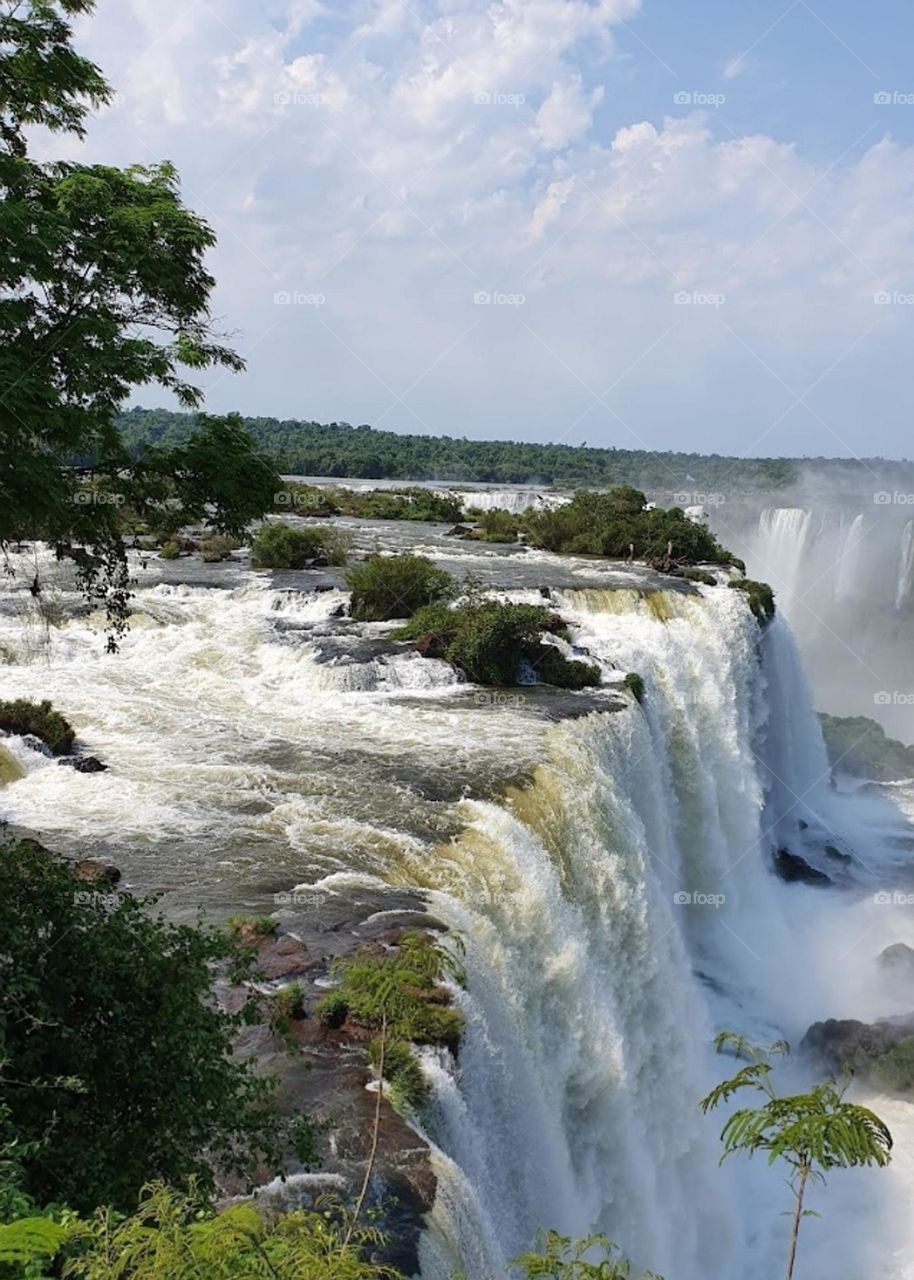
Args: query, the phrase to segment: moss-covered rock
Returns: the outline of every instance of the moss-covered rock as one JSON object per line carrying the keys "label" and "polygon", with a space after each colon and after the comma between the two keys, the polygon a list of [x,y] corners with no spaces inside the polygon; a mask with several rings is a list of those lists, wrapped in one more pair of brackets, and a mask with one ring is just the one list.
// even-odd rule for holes
{"label": "moss-covered rock", "polygon": [[554,611],[544,606],[510,603],[483,597],[474,597],[452,608],[442,603],[419,610],[407,624],[395,633],[395,638],[413,640],[422,656],[443,658],[475,683],[492,686],[515,686],[522,677],[525,664],[541,682],[573,690],[600,684],[600,669],[595,665],[566,657],[557,646],[541,641],[544,634],[565,635],[566,624]]}
{"label": "moss-covered rock", "polygon": [[763,624],[772,620],[775,614],[776,608],[773,589],[766,583],[743,578],[730,581],[729,586],[744,593],[754,616]]}
{"label": "moss-covered rock", "polygon": [[67,755],[72,752],[75,739],[75,730],[61,714],[53,709],[51,702],[46,700],[36,704],[23,698],[12,701],[0,702],[0,732],[18,735],[32,735],[46,744],[54,755]]}
{"label": "moss-covered rock", "polygon": [[628,689],[639,703],[643,702],[645,694],[645,686],[643,678],[639,673],[631,672],[625,676],[623,683],[624,687]]}

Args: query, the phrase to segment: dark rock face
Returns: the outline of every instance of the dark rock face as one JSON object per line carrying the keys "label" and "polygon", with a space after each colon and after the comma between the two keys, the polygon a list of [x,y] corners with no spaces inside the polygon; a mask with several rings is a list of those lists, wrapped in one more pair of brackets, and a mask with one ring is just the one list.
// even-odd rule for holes
{"label": "dark rock face", "polygon": [[59,760],[59,763],[68,765],[80,773],[96,773],[107,771],[108,766],[94,756],[71,756]]}
{"label": "dark rock face", "polygon": [[824,886],[832,883],[829,877],[823,872],[813,867],[802,858],[786,849],[782,848],[777,851],[774,857],[774,863],[775,869],[780,878],[789,883],[802,883],[818,886]]}
{"label": "dark rock face", "polygon": [[829,1071],[837,1075],[848,1069],[866,1076],[872,1067],[902,1041],[909,1039],[914,1035],[914,1015],[903,1019],[868,1024],[855,1020],[829,1020],[812,1024],[801,1042],[801,1051],[810,1055]]}

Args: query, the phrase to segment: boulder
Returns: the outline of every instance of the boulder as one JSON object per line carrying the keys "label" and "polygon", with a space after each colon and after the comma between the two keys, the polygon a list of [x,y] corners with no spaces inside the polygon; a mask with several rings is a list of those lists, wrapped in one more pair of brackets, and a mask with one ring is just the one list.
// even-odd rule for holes
{"label": "boulder", "polygon": [[74,863],[72,868],[76,878],[87,884],[113,886],[120,881],[122,872],[115,865],[94,859],[83,859]]}
{"label": "boulder", "polygon": [[68,765],[80,773],[96,773],[107,771],[108,766],[102,762],[95,756],[71,756],[59,760],[58,763]]}
{"label": "boulder", "polygon": [[305,972],[317,963],[305,945],[291,934],[284,934],[278,937],[269,939],[261,945],[258,953],[257,968],[265,979],[274,980]]}

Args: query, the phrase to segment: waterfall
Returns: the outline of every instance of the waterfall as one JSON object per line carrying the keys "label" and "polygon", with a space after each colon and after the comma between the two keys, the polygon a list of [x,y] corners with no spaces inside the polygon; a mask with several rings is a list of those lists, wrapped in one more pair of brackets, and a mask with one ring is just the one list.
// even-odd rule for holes
{"label": "waterfall", "polygon": [[812,534],[813,512],[798,508],[775,508],[762,511],[759,521],[757,559],[759,563],[757,574],[771,584],[787,606],[798,594],[803,573],[803,557],[807,550]]}
{"label": "waterfall", "polygon": [[[575,1236],[601,1230],[621,1241],[637,1263],[677,1280],[748,1275],[738,1262],[745,1224],[731,1184],[716,1171],[715,1128],[702,1121],[696,1105],[715,1069],[706,1052],[718,1015],[709,1003],[709,990],[748,991],[759,988],[758,957],[773,948],[787,955],[785,925],[769,860],[774,842],[827,802],[827,765],[789,633],[776,624],[763,639],[738,594],[718,590],[701,597],[664,592],[572,591],[560,593],[561,613],[573,623],[573,639],[606,664],[608,676],[637,669],[647,684],[646,704],[559,725],[530,786],[510,790],[502,803],[464,803],[464,831],[415,872],[433,891],[433,909],[465,939],[468,990],[459,997],[468,1021],[458,1080],[437,1069],[430,1132],[475,1191],[482,1222],[469,1215],[464,1260],[484,1241],[497,1242],[475,1275],[494,1274],[544,1226]],[[762,1026],[769,1011],[762,995],[754,1015]]]}
{"label": "waterfall", "polygon": [[902,609],[908,602],[914,589],[914,521],[908,521],[905,525],[902,536],[900,562],[897,583],[895,602],[896,609]]}
{"label": "waterfall", "polygon": [[840,550],[835,568],[835,600],[839,602],[850,600],[860,593],[860,572],[865,534],[864,525],[864,517],[862,513],[856,515],[843,532],[841,540]]}
{"label": "waterfall", "polygon": [[[761,1042],[783,1034],[796,1045],[811,1022],[826,1017],[873,1017],[910,1011],[888,1002],[876,957],[891,942],[914,944],[909,908],[875,904],[871,887],[882,873],[904,870],[911,831],[880,795],[841,796],[830,789],[823,744],[790,630],[780,614],[762,631],[740,592],[718,587],[642,588],[633,569],[630,588],[552,589],[573,645],[602,666],[604,689],[552,697],[468,688],[444,665],[392,646],[388,626],[336,618],[341,594],[277,591],[264,579],[242,579],[228,591],[159,584],[137,590],[135,624],[115,658],[104,654],[99,619],[79,611],[51,633],[41,663],[17,659],[3,666],[12,693],[51,700],[77,725],[83,745],[112,766],[106,774],[82,775],[9,738],[0,771],[0,814],[80,856],[92,850],[121,861],[130,884],[169,886],[169,905],[273,910],[276,885],[347,895],[368,878],[375,894],[419,891],[463,945],[467,982],[453,993],[467,1020],[458,1060],[423,1050],[432,1097],[418,1124],[431,1143],[438,1194],[421,1247],[423,1280],[492,1280],[542,1229],[610,1235],[633,1261],[672,1280],[768,1280],[783,1269],[786,1196],[781,1171],[739,1159],[718,1170],[720,1117],[702,1117],[697,1100],[734,1065],[712,1052],[714,1031],[730,1026]],[[899,1169],[832,1177],[803,1267],[804,1280],[871,1274],[906,1280],[914,1273],[912,1176]],[[845,892],[782,884],[772,872],[772,855],[783,846],[815,863],[826,842],[865,855],[865,867],[845,869]],[[768,542],[797,558],[810,535],[807,512],[772,512]],[[517,553],[515,598],[539,602],[554,560]],[[0,644],[16,644],[22,628],[14,611],[0,609]],[[642,705],[621,687],[629,671],[644,678]],[[893,1128],[911,1128],[898,1101],[891,1112]],[[577,580],[565,560],[561,582]]]}

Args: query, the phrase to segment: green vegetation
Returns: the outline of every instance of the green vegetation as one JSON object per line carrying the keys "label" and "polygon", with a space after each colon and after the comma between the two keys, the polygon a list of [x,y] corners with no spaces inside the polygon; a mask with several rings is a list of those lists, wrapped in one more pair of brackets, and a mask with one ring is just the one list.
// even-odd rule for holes
{"label": "green vegetation", "polygon": [[466,535],[470,540],[479,540],[491,543],[514,544],[524,524],[522,519],[501,508],[496,508],[485,511],[476,511],[469,509],[466,514],[475,520],[476,528]]}
{"label": "green vegetation", "polygon": [[[603,487],[627,484],[672,495],[677,489],[727,493],[751,491],[775,492],[800,480],[801,464],[791,459],[752,458],[492,440],[481,440],[431,435],[414,435],[359,425],[254,417],[243,420],[255,441],[285,474],[412,480]],[[137,453],[149,444],[168,445],[182,441],[194,427],[193,415],[158,409],[133,409],[118,419],[125,437]],[[836,488],[871,480],[866,460],[816,460],[816,465]],[[914,467],[902,463],[898,481],[914,486]]]}
{"label": "green vegetation", "polygon": [[296,528],[281,522],[269,522],[261,526],[251,543],[251,562],[254,567],[282,570],[294,570],[306,567],[310,562],[319,561],[333,565],[345,565],[351,543],[345,531],[327,527],[307,526]]}
{"label": "green vegetation", "polygon": [[278,922],[270,916],[263,916],[254,917],[232,916],[226,922],[226,928],[229,934],[247,947],[256,947],[259,943],[276,934],[278,927]]}
{"label": "green vegetation", "polygon": [[0,1072],[7,1109],[0,1113],[0,1148],[14,1142],[22,1157],[22,1191],[40,1205],[64,1197],[72,1208],[87,1212],[104,1203],[129,1212],[143,1184],[156,1177],[177,1183],[196,1175],[205,1190],[214,1185],[213,1165],[245,1176],[260,1153],[276,1167],[281,1136],[271,1100],[272,1085],[232,1057],[233,1038],[244,1015],[227,1016],[209,999],[213,964],[243,962],[242,951],[223,933],[170,924],[150,913],[150,904],[125,893],[91,893],[68,866],[29,842],[4,847],[0,861],[0,932],[3,960],[0,966]]}
{"label": "green vegetation", "polygon": [[729,586],[744,593],[747,597],[750,609],[755,617],[762,623],[767,623],[773,619],[776,609],[773,589],[766,583],[740,578],[730,582]]}
{"label": "green vegetation", "polygon": [[346,578],[352,595],[351,612],[353,618],[360,621],[384,621],[412,616],[420,608],[449,598],[455,591],[454,581],[446,571],[438,568],[427,558],[416,555],[384,556],[376,552],[348,571]]}
{"label": "green vegetation", "polygon": [[159,554],[162,559],[170,561],[179,559],[181,553],[181,549],[178,543],[172,539],[167,539],[161,546],[159,550]]}
{"label": "green vegetation", "polygon": [[462,517],[462,508],[458,499],[443,496],[419,487],[406,487],[402,489],[362,490],[335,488],[292,482],[275,496],[275,509],[279,511],[293,510],[298,515],[325,517],[340,515],[363,519],[382,519],[453,523]]}
{"label": "green vegetation", "polygon": [[[26,1219],[0,1229],[0,1266],[11,1261],[24,1266],[56,1258],[55,1272],[73,1280],[397,1280],[397,1272],[367,1259],[385,1240],[376,1228],[359,1226],[341,1205],[321,1211],[300,1210],[278,1216],[265,1214],[252,1203],[235,1204],[217,1213],[206,1210],[192,1192],[182,1194],[156,1181],[145,1188],[138,1209],[124,1219],[103,1208],[87,1219],[67,1219],[63,1225],[41,1218]],[[45,1275],[44,1269],[27,1271],[17,1266],[13,1274],[18,1280]]]}
{"label": "green vegetation", "polygon": [[[113,95],[100,70],[72,47],[71,21],[93,11],[93,0],[25,0],[3,14],[0,57],[0,194],[4,231],[0,244],[0,368],[4,437],[0,468],[0,549],[39,537],[75,563],[85,595],[107,608],[110,648],[127,623],[129,588],[125,538],[134,515],[164,534],[190,519],[207,519],[217,531],[237,533],[270,507],[279,480],[237,418],[198,418],[193,429],[169,446],[128,449],[116,415],[134,386],[149,385],[168,389],[187,408],[201,404],[200,375],[211,368],[240,369],[244,364],[215,331],[209,309],[214,282],[204,262],[216,239],[208,225],[182,204],[177,173],[168,162],[120,169],[108,165],[34,159],[29,155],[34,125],[71,136],[64,146],[70,156],[91,115]],[[32,590],[40,593],[44,584],[39,573]]]}
{"label": "green vegetation", "polygon": [[462,981],[462,971],[451,955],[428,934],[410,931],[403,934],[394,950],[382,953],[369,949],[362,949],[339,965],[340,986],[320,1003],[319,1016],[326,1026],[340,1027],[347,1020],[373,1030],[380,1030],[385,1018],[389,1036],[414,1043],[456,1047],[463,1025],[462,1015],[448,1004],[448,993],[442,982],[447,975]]}
{"label": "green vegetation", "polygon": [[75,730],[61,714],[54,710],[50,701],[45,700],[36,704],[24,699],[0,703],[0,730],[14,735],[31,735],[38,738],[48,746],[54,755],[67,755],[72,752],[75,739]]}
{"label": "green vegetation", "polygon": [[880,781],[892,781],[914,777],[914,748],[887,736],[882,726],[872,719],[863,716],[837,717],[821,713],[819,717],[822,727],[829,759],[832,768],[853,776]]}
{"label": "green vegetation", "polygon": [[206,563],[217,563],[232,559],[232,552],[239,549],[242,544],[239,539],[222,534],[215,534],[201,540],[199,548],[202,560]]}
{"label": "green vegetation", "polygon": [[718,1052],[728,1051],[749,1059],[749,1064],[714,1088],[700,1103],[705,1114],[746,1088],[760,1093],[767,1099],[763,1105],[733,1111],[722,1129],[723,1159],[737,1152],[766,1152],[769,1165],[781,1159],[791,1168],[789,1182],[795,1199],[785,1280],[793,1280],[800,1224],[809,1211],[804,1211],[804,1196],[809,1178],[824,1182],[827,1171],[875,1165],[882,1168],[891,1161],[892,1137],[885,1123],[868,1108],[843,1101],[846,1087],[839,1087],[831,1080],[815,1086],[805,1095],[779,1096],[774,1089],[771,1064],[766,1060],[771,1052],[786,1052],[787,1046],[782,1041],[763,1050],[753,1047],[742,1037],[724,1030],[715,1040]]}
{"label": "green vegetation", "polygon": [[872,1061],[867,1072],[869,1078],[875,1086],[888,1092],[907,1094],[914,1088],[914,1035],[901,1038],[885,1053]]}
{"label": "green vegetation", "polygon": [[620,1256],[618,1246],[605,1235],[593,1235],[576,1241],[549,1230],[538,1237],[535,1249],[512,1260],[511,1266],[516,1268],[529,1280],[661,1280],[653,1273],[643,1272],[633,1276],[629,1261]]}
{"label": "green vegetation", "polygon": [[623,683],[624,687],[628,689],[639,703],[642,703],[645,695],[645,686],[643,678],[639,673],[631,672],[625,676]]}
{"label": "green vegetation", "polygon": [[687,518],[680,508],[646,510],[646,495],[628,485],[605,493],[581,492],[569,503],[553,510],[528,513],[524,522],[532,545],[554,552],[641,559],[671,567],[702,562],[729,564],[732,558],[707,528]]}
{"label": "green vegetation", "polygon": [[564,625],[559,617],[546,607],[502,602],[473,594],[467,601],[452,608],[444,604],[431,605],[417,611],[407,624],[394,633],[395,638],[415,641],[424,656],[442,658],[464,673],[473,682],[485,685],[513,685],[518,683],[525,662],[543,682],[569,688],[579,688],[600,683],[600,672],[597,666],[566,658],[554,645],[541,643],[543,632],[562,633]]}

